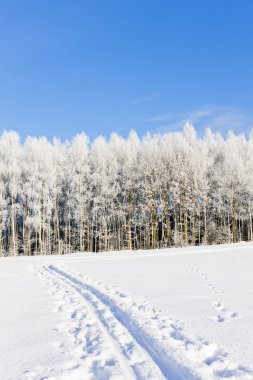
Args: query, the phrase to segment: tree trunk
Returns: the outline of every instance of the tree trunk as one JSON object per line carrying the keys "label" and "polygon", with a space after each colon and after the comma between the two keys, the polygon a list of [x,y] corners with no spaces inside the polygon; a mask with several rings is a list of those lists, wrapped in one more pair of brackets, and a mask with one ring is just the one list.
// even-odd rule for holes
{"label": "tree trunk", "polygon": [[237,240],[237,234],[236,217],[236,201],[235,197],[233,197],[232,202],[232,232],[233,242],[236,242]]}
{"label": "tree trunk", "polygon": [[184,212],[183,210],[184,216],[183,214],[184,222],[184,240],[186,246],[188,243],[188,230],[187,226],[188,228],[187,223],[187,210],[185,206],[184,208]]}

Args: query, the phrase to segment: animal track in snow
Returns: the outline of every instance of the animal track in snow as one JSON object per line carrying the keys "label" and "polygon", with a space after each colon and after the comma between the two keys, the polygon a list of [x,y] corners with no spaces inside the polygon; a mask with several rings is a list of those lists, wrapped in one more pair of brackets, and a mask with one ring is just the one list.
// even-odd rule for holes
{"label": "animal track in snow", "polygon": [[217,294],[220,293],[224,293],[224,292],[217,289],[210,281],[207,275],[199,268],[195,266],[191,265],[190,266],[190,267],[193,271],[197,273],[204,282],[207,287],[212,291]]}
{"label": "animal track in snow", "polygon": [[[218,323],[229,322],[235,319],[237,319],[241,317],[238,312],[234,312],[225,307],[223,303],[221,302],[213,302],[211,303],[213,308],[216,312],[216,316],[211,316],[210,319]],[[225,293],[222,290],[222,292],[217,289],[209,280],[207,275],[197,267],[190,264],[190,268],[197,273],[200,277],[205,283],[208,288],[212,291],[217,294],[221,293]]]}
{"label": "animal track in snow", "polygon": [[223,303],[221,302],[212,302],[212,305],[217,314],[216,316],[210,318],[213,320],[218,323],[226,322],[230,322],[231,320],[240,318],[240,317],[239,313],[235,312],[232,311],[225,307]]}

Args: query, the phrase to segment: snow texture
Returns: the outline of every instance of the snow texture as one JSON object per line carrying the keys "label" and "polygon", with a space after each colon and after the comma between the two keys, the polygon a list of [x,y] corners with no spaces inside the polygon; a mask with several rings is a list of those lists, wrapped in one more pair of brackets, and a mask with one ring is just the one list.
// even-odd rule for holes
{"label": "snow texture", "polygon": [[133,252],[65,255],[67,256],[1,258],[0,280],[1,310],[0,319],[1,357],[0,378],[5,380],[18,379],[64,379],[68,380],[91,379],[171,379],[175,380],[192,379],[253,379],[253,356],[252,339],[253,282],[251,272],[253,243],[242,243],[233,245]]}

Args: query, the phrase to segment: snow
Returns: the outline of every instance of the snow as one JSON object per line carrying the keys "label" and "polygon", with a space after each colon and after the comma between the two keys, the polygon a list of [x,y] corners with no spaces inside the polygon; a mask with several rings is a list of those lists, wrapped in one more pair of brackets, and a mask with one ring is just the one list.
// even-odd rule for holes
{"label": "snow", "polygon": [[5,380],[28,379],[75,379],[181,379],[253,379],[253,278],[252,274],[253,254],[253,243],[240,243],[231,245],[193,247],[146,251],[74,254],[61,256],[0,258],[0,296],[1,302],[0,325],[0,378]]}

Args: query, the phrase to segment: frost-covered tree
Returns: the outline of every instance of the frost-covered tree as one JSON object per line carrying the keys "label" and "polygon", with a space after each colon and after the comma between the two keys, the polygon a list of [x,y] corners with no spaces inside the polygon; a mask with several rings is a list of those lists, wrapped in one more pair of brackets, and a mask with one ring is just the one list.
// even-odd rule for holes
{"label": "frost-covered tree", "polygon": [[36,138],[28,137],[22,145],[16,132],[4,132],[0,138],[0,255],[62,254],[77,251],[101,251],[129,249],[146,249],[150,248],[230,242],[253,239],[253,160],[252,156],[253,144],[253,132],[247,138],[243,135],[236,135],[231,132],[225,137],[207,130],[202,138],[198,137],[192,125],[186,122],[183,131],[152,135],[147,133],[141,140],[133,130],[126,139],[114,133],[108,140],[100,136],[90,144],[87,136],[83,133],[76,136],[70,141],[62,142],[56,139],[51,142],[44,138]]}
{"label": "frost-covered tree", "polygon": [[20,238],[19,240],[20,217],[20,202],[21,172],[21,162],[22,148],[20,145],[18,133],[13,132],[4,132],[0,141],[0,167],[1,183],[0,187],[1,191],[1,207],[2,205],[1,214],[2,233],[1,246],[2,252],[16,256],[19,252],[19,246]]}

